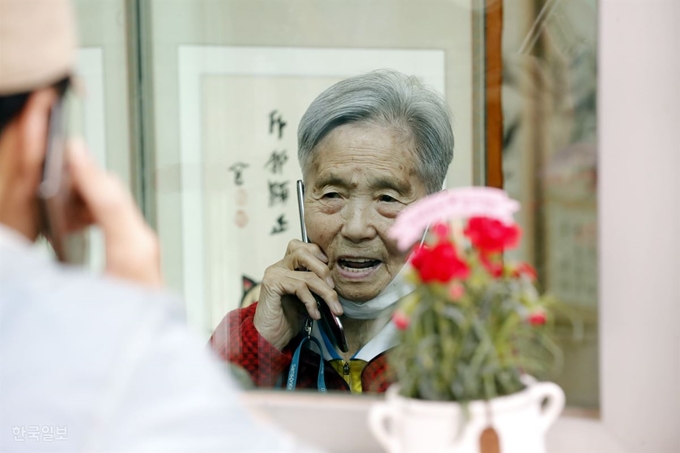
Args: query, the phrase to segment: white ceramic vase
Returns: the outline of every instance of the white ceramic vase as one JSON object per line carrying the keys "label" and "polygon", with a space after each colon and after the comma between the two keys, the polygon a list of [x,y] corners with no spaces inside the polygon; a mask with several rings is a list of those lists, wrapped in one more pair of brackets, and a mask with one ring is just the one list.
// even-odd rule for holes
{"label": "white ceramic vase", "polygon": [[525,389],[521,392],[487,401],[475,401],[468,403],[469,420],[465,420],[462,406],[458,403],[417,400],[398,395],[398,386],[388,388],[385,401],[372,406],[369,415],[370,428],[380,444],[390,453],[433,453],[437,452],[480,453],[480,436],[487,427],[493,427],[498,435],[501,453],[545,453],[545,433],[555,421],[564,407],[565,399],[564,393],[560,387],[551,382],[538,382],[529,378]]}

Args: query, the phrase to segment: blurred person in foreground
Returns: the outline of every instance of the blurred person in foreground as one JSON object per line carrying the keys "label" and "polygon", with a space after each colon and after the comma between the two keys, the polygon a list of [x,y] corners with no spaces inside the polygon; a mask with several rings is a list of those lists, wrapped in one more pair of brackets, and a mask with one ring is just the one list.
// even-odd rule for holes
{"label": "blurred person in foreground", "polygon": [[50,111],[67,87],[75,60],[76,42],[72,10],[67,0],[0,0],[0,451],[87,451],[108,452],[139,451],[228,452],[299,451],[299,447],[276,430],[255,424],[240,405],[238,392],[219,365],[205,350],[204,345],[187,331],[179,306],[163,289],[157,239],[119,181],[96,165],[80,143],[69,146],[67,157],[74,191],[80,201],[69,218],[74,230],[94,223],[103,230],[106,248],[106,268],[104,276],[91,275],[74,267],[54,263],[32,245],[40,235],[43,222],[38,195],[46,153]]}
{"label": "blurred person in foreground", "polygon": [[[311,243],[291,240],[283,258],[266,269],[262,280],[258,302],[227,314],[211,337],[210,345],[224,360],[245,368],[257,386],[346,391],[354,393],[383,393],[392,382],[385,354],[396,345],[396,327],[391,317],[398,300],[414,290],[402,276],[408,257],[387,234],[399,213],[406,207],[427,195],[441,190],[453,156],[454,138],[448,109],[442,96],[420,83],[416,78],[391,70],[382,70],[356,76],[336,83],[318,96],[303,115],[298,130],[298,157],[306,190],[304,195],[305,223]],[[319,319],[321,315],[312,293],[316,293],[340,319],[346,336],[346,352],[332,342]],[[306,323],[309,333],[301,332]]]}

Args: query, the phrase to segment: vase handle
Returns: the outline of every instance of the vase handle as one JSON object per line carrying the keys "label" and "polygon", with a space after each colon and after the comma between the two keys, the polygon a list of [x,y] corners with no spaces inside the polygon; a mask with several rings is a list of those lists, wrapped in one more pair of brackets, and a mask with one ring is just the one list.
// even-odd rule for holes
{"label": "vase handle", "polygon": [[543,399],[547,399],[547,404],[541,409],[540,418],[541,423],[540,425],[544,433],[556,421],[564,408],[565,404],[565,396],[564,392],[557,384],[550,382],[537,382],[532,385],[532,392],[539,403],[543,401]]}
{"label": "vase handle", "polygon": [[372,406],[369,413],[369,425],[372,432],[375,437],[384,449],[391,453],[396,453],[398,450],[398,442],[397,440],[390,431],[387,426],[388,421],[393,426],[394,407],[388,403],[377,403]]}

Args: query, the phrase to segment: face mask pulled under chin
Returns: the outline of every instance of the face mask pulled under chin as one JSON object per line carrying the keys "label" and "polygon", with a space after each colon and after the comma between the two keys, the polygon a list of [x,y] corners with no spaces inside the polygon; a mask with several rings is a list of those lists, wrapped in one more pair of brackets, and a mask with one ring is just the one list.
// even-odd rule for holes
{"label": "face mask pulled under chin", "polygon": [[[405,280],[405,274],[410,267],[411,254],[408,259],[397,275],[393,279],[376,297],[368,301],[360,303],[351,301],[339,296],[338,297],[343,309],[345,316],[354,319],[375,319],[381,316],[389,310],[402,298],[414,291],[416,288]],[[428,224],[418,245],[422,246],[429,230],[430,226]]]}
{"label": "face mask pulled under chin", "polygon": [[376,319],[392,308],[400,299],[412,292],[415,288],[406,282],[404,275],[410,264],[406,263],[392,281],[374,298],[365,302],[354,302],[338,296],[340,302],[343,308],[344,315],[353,319]]}

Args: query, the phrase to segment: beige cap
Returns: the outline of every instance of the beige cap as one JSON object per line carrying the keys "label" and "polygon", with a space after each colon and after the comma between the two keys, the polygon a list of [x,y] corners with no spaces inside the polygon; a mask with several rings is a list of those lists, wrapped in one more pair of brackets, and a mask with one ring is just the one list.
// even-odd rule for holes
{"label": "beige cap", "polygon": [[69,0],[0,0],[0,95],[16,94],[51,84],[70,74],[75,64],[76,50],[76,30],[72,7]]}

